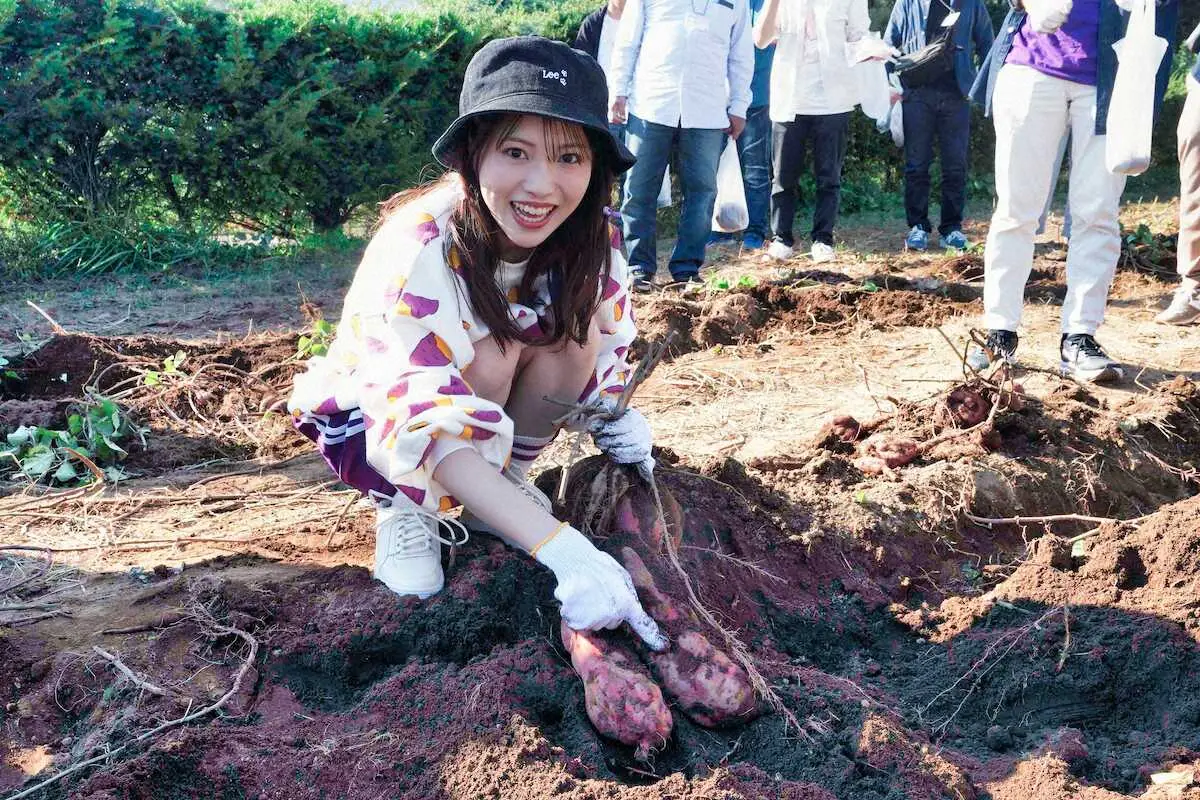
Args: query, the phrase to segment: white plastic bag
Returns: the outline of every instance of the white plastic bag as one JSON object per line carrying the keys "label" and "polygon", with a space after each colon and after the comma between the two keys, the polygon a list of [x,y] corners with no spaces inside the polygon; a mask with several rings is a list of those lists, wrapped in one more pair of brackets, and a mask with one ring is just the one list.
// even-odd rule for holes
{"label": "white plastic bag", "polygon": [[902,99],[899,99],[891,105],[890,112],[888,119],[888,127],[894,144],[898,147],[903,147],[905,142],[903,120]]}
{"label": "white plastic bag", "polygon": [[1139,175],[1148,168],[1150,161],[1156,75],[1168,44],[1166,40],[1155,35],[1156,13],[1154,0],[1134,0],[1124,38],[1112,45],[1117,54],[1118,66],[1107,116],[1105,163],[1108,170],[1114,174]]}
{"label": "white plastic bag", "polygon": [[721,156],[717,172],[717,193],[712,220],[712,230],[728,233],[734,233],[745,229],[749,223],[749,217],[742,174],[735,141],[730,137]]}
{"label": "white plastic bag", "polygon": [[853,69],[859,92],[860,105],[864,114],[877,122],[886,120],[891,107],[890,90],[885,66],[883,62],[871,60],[856,64]]}
{"label": "white plastic bag", "polygon": [[657,198],[657,208],[666,208],[672,206],[671,180],[669,165],[664,171],[663,179],[660,187],[660,191]]}
{"label": "white plastic bag", "polygon": [[881,56],[885,58],[891,54],[892,48],[881,41],[877,34],[871,33],[858,42],[857,50],[859,61],[852,66],[852,70],[858,91],[859,104],[864,114],[878,123],[886,120],[891,107],[890,92],[887,70]]}

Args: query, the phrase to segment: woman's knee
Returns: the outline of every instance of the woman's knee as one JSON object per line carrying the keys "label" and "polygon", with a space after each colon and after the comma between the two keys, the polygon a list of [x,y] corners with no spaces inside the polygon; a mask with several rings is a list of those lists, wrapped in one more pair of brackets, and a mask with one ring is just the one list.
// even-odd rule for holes
{"label": "woman's knee", "polygon": [[475,343],[475,358],[463,372],[463,378],[471,387],[475,394],[503,406],[507,402],[525,347],[519,342],[509,342],[502,350],[493,336],[489,335]]}

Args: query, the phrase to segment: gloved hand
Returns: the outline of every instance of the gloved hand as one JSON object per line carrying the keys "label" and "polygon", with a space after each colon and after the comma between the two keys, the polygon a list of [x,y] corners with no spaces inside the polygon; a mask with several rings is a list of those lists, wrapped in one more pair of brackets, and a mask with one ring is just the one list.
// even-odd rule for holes
{"label": "gloved hand", "polygon": [[635,409],[627,408],[617,419],[594,418],[588,426],[597,447],[613,461],[620,464],[637,464],[642,474],[648,478],[653,471],[654,461],[651,455],[652,437],[648,423],[642,414]]}
{"label": "gloved hand", "polygon": [[625,621],[649,647],[657,651],[664,650],[669,641],[641,606],[629,574],[613,557],[599,550],[579,531],[565,524],[554,536],[534,549],[534,559],[551,569],[558,581],[554,596],[561,602],[561,618],[573,630],[588,630],[617,627]]}
{"label": "gloved hand", "polygon": [[1048,34],[1057,31],[1066,20],[1072,9],[1072,0],[1023,0],[1023,5],[1032,26],[1037,33]]}

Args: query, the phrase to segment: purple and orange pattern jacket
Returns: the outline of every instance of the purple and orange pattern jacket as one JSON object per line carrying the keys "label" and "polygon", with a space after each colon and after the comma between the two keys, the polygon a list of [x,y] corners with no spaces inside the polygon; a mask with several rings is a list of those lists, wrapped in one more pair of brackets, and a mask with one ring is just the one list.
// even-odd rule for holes
{"label": "purple and orange pattern jacket", "polygon": [[[476,395],[461,375],[475,359],[475,343],[489,335],[489,330],[471,309],[457,254],[443,235],[456,198],[453,189],[432,193],[393,214],[370,242],[346,298],[336,336],[326,356],[311,358],[307,371],[297,376],[287,407],[296,421],[322,420],[347,411],[362,423],[350,425],[346,437],[362,431],[368,465],[407,496],[430,511],[445,512],[458,504],[432,478],[434,468],[452,451],[471,446],[499,470],[507,466],[512,451],[513,423],[500,406]],[[631,311],[628,272],[617,227],[613,226],[611,270],[605,278],[595,318],[603,340],[595,371],[579,400],[585,403],[622,391],[631,373],[626,354],[636,332]],[[525,265],[501,262],[495,278],[509,298],[511,315],[525,331],[535,329],[551,304],[546,278],[535,283],[533,305],[519,303],[516,296]]]}

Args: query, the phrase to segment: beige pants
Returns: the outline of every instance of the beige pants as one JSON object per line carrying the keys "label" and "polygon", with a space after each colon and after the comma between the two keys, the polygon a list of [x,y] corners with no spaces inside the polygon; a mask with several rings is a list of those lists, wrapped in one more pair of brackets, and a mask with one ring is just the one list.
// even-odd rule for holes
{"label": "beige pants", "polygon": [[1200,293],[1200,83],[1189,75],[1187,96],[1177,129],[1181,183],[1180,200],[1180,230],[1177,249],[1178,271],[1182,279],[1182,286],[1195,294]]}

